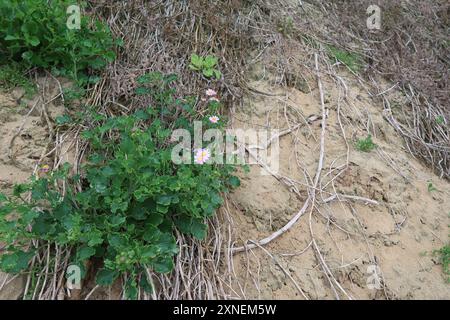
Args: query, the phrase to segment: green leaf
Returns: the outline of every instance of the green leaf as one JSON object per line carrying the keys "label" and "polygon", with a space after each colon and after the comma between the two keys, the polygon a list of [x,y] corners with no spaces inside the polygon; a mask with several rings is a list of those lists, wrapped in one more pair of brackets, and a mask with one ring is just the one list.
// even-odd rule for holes
{"label": "green leaf", "polygon": [[[128,208],[128,202],[124,201],[120,198],[116,199],[115,198],[111,204],[111,211],[112,213],[121,212],[125,212]],[[116,225],[118,224],[113,224]]]}
{"label": "green leaf", "polygon": [[143,110],[139,110],[135,112],[134,115],[137,119],[143,120],[147,120],[150,119],[150,115],[145,111]]}
{"label": "green leaf", "polygon": [[87,47],[92,47],[92,42],[89,40],[85,40],[81,42],[83,43],[82,44]]}
{"label": "green leaf", "polygon": [[[197,97],[175,97],[175,86],[169,84],[176,80],[176,76],[157,73],[148,73],[139,78],[142,87],[152,104],[146,109],[137,110],[134,114],[117,116],[101,115],[88,106],[77,112],[74,119],[88,118],[91,129],[82,134],[89,143],[90,155],[82,165],[76,177],[68,167],[32,179],[31,183],[17,186],[14,191],[24,199],[11,196],[12,202],[0,194],[0,210],[2,217],[12,211],[19,219],[0,222],[0,236],[8,245],[6,252],[13,255],[29,238],[76,247],[74,261],[79,264],[94,257],[103,262],[103,268],[96,276],[98,284],[110,285],[123,273],[127,274],[131,287],[126,289],[127,295],[134,296],[137,283],[143,278],[143,266],[150,266],[157,272],[171,272],[174,264],[173,258],[180,251],[173,232],[178,231],[202,240],[206,238],[208,228],[204,218],[213,214],[222,203],[221,193],[230,185],[239,186],[239,180],[230,176],[235,166],[175,166],[171,159],[172,144],[170,140],[172,131],[171,117],[177,112],[179,120],[175,123],[192,132]],[[97,42],[90,38],[78,38],[82,51],[91,48],[101,57],[104,52],[99,50]],[[4,267],[14,269],[20,259],[16,256],[7,256],[2,262]],[[73,71],[85,81],[98,74],[91,69],[89,75]],[[30,191],[33,197],[30,201],[23,201]],[[60,192],[63,180],[66,186],[64,194]],[[75,189],[75,181],[79,182],[82,190]],[[57,118],[60,124],[66,123],[64,118]],[[203,58],[198,57],[198,63],[203,64]],[[27,228],[30,224],[33,228],[31,232]],[[77,33],[69,32],[73,36]]]}
{"label": "green leaf", "polygon": [[148,258],[152,259],[156,257],[158,255],[159,251],[158,247],[156,246],[144,246],[141,253],[142,258],[146,259]]}
{"label": "green leaf", "polygon": [[210,78],[208,77],[212,77],[214,73],[213,74],[213,69],[203,69],[202,71],[204,76]]}
{"label": "green leaf", "polygon": [[164,233],[159,237],[159,241],[157,243],[158,247],[161,251],[162,252],[169,255],[177,254],[179,251],[179,249],[176,243],[175,237],[170,233]]}
{"label": "green leaf", "polygon": [[101,180],[98,180],[94,181],[94,187],[96,192],[102,194],[106,192],[108,188],[106,182],[107,181]]}
{"label": "green leaf", "polygon": [[103,235],[101,231],[97,230],[91,230],[86,236],[88,239],[88,245],[94,247],[92,246],[96,246],[102,244],[104,240],[103,239]]}
{"label": "green leaf", "polygon": [[232,176],[228,178],[228,182],[230,185],[231,186],[235,188],[240,186],[240,180],[239,178],[235,176]]}
{"label": "green leaf", "polygon": [[170,84],[174,82],[178,79],[178,76],[175,74],[170,74],[164,77],[164,81],[166,84]]}
{"label": "green leaf", "polygon": [[24,184],[17,184],[19,185],[15,185],[13,189],[13,195],[17,197],[22,196],[20,195],[30,190],[30,187],[28,185]]}
{"label": "green leaf", "polygon": [[92,256],[95,255],[96,250],[92,247],[85,246],[80,248],[77,251],[77,258],[81,261],[87,260],[88,259]]}
{"label": "green leaf", "polygon": [[37,235],[41,236],[52,235],[55,230],[55,225],[52,220],[48,215],[49,214],[41,213],[35,220],[35,222],[32,226],[32,232]]}
{"label": "green leaf", "polygon": [[210,193],[211,197],[211,203],[212,201],[213,205],[218,206],[222,204],[223,202],[223,200],[219,193],[213,192]]}
{"label": "green leaf", "polygon": [[202,221],[197,219],[193,219],[192,221],[191,228],[191,232],[194,237],[200,240],[202,240],[206,238],[207,232],[207,226]]}
{"label": "green leaf", "polygon": [[101,79],[101,77],[97,76],[89,76],[87,82],[87,83],[91,84],[95,84],[99,82]]}
{"label": "green leaf", "polygon": [[161,234],[160,230],[156,227],[150,224],[146,226],[143,238],[145,241],[152,242],[159,238],[161,235]]}
{"label": "green leaf", "polygon": [[34,219],[38,217],[39,216],[39,212],[33,208],[32,209],[28,209],[24,212],[22,214],[22,219],[23,223],[27,225],[32,223]]}
{"label": "green leaf", "polygon": [[214,76],[215,78],[219,80],[221,79],[222,75],[220,71],[215,69],[213,70]]}
{"label": "green leaf", "polygon": [[204,216],[208,217],[212,216],[215,212],[215,208],[212,204],[208,202],[205,207],[203,204],[202,207]]}
{"label": "green leaf", "polygon": [[192,54],[191,57],[191,66],[197,70],[201,69],[203,65],[203,58],[195,54]]}
{"label": "green leaf", "polygon": [[76,214],[71,214],[73,215],[70,215],[63,217],[62,222],[63,227],[67,230],[70,230],[79,227],[81,224],[81,218],[80,216]]}
{"label": "green leaf", "polygon": [[158,259],[154,262],[152,264],[154,271],[160,273],[168,273],[172,271],[174,266],[172,258],[164,257],[166,258],[160,258]]}
{"label": "green leaf", "polygon": [[140,84],[148,84],[158,82],[162,80],[163,78],[163,77],[162,73],[158,72],[151,72],[142,75],[137,78],[137,82]]}
{"label": "green leaf", "polygon": [[97,58],[90,61],[89,62],[89,66],[94,69],[101,69],[106,66],[106,62],[101,58]]}
{"label": "green leaf", "polygon": [[156,208],[159,213],[166,214],[168,212],[169,208],[168,206],[158,204]]}
{"label": "green leaf", "polygon": [[49,189],[48,186],[48,180],[46,179],[38,179],[33,186],[32,191],[32,199],[34,200],[38,200],[45,199],[47,193]]}
{"label": "green leaf", "polygon": [[216,57],[208,55],[204,60],[204,67],[210,69],[214,67],[217,64],[218,60]]}
{"label": "green leaf", "polygon": [[63,116],[57,116],[55,120],[58,125],[63,125],[71,122],[72,120],[70,116],[66,115],[61,115]]}
{"label": "green leaf", "polygon": [[130,216],[135,219],[138,220],[146,220],[147,214],[147,213],[143,207],[139,206],[134,206],[129,212]]}
{"label": "green leaf", "polygon": [[109,245],[116,249],[117,250],[127,245],[127,239],[122,235],[117,234],[115,235],[109,235],[108,238]]}
{"label": "green leaf", "polygon": [[29,51],[24,52],[22,54],[22,58],[27,61],[30,62],[31,62],[31,61],[33,57],[33,52]]}
{"label": "green leaf", "polygon": [[153,293],[153,287],[149,281],[145,273],[141,277],[139,284],[142,289],[147,293],[149,294]]}
{"label": "green leaf", "polygon": [[9,41],[16,40],[20,40],[21,38],[22,37],[14,36],[9,34],[3,39]]}
{"label": "green leaf", "polygon": [[161,214],[156,212],[150,212],[148,218],[147,216],[146,222],[154,226],[158,226],[159,225],[163,222],[164,218],[165,217]]}
{"label": "green leaf", "polygon": [[124,43],[123,39],[119,38],[117,38],[116,41],[116,45],[119,47],[123,47]]}
{"label": "green leaf", "polygon": [[175,195],[171,196],[171,203],[174,204],[178,204],[180,200],[178,196],[179,195]]}
{"label": "green leaf", "polygon": [[192,64],[189,64],[189,68],[192,70],[197,71],[201,69],[197,67]]}
{"label": "green leaf", "polygon": [[19,251],[9,254],[2,254],[0,257],[0,269],[6,272],[14,273],[18,273],[26,269],[31,260],[35,255],[34,251],[25,252],[23,251]]}
{"label": "green leaf", "polygon": [[116,215],[111,217],[110,217],[109,221],[111,226],[116,227],[121,225],[126,222],[126,217],[118,215]]}
{"label": "green leaf", "polygon": [[129,300],[136,300],[138,296],[138,293],[137,284],[134,278],[130,277],[126,283],[125,288],[125,297]]}
{"label": "green leaf", "polygon": [[103,54],[103,57],[109,62],[113,62],[115,60],[116,56],[116,54],[112,51],[108,51]]}
{"label": "green leaf", "polygon": [[112,285],[115,280],[119,275],[118,271],[106,269],[102,269],[97,273],[96,280],[97,285],[106,286]]}
{"label": "green leaf", "polygon": [[169,206],[171,202],[171,196],[165,195],[161,196],[157,199],[157,204],[159,204],[165,206]]}
{"label": "green leaf", "polygon": [[182,233],[190,233],[191,229],[191,222],[192,224],[191,218],[185,215],[180,215],[182,216],[175,217],[174,220],[175,224]]}
{"label": "green leaf", "polygon": [[36,37],[30,37],[28,40],[28,41],[31,45],[35,47],[39,45],[40,44],[40,40]]}

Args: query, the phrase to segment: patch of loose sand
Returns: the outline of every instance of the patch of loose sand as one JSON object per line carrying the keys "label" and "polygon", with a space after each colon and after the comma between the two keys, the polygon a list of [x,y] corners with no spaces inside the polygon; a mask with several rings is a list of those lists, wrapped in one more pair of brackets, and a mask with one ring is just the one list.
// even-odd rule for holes
{"label": "patch of loose sand", "polygon": [[[428,168],[407,152],[402,139],[383,117],[383,105],[372,99],[353,77],[341,74],[348,87],[347,100],[342,100],[342,93],[334,82],[323,79],[326,111],[325,155],[318,203],[310,218],[308,210],[291,229],[264,247],[275,259],[259,248],[236,254],[233,260],[237,280],[234,289],[237,297],[252,299],[303,299],[301,292],[295,287],[294,280],[309,299],[334,299],[336,295],[331,287],[319,261],[319,255],[313,250],[311,230],[322,257],[333,275],[345,292],[338,290],[339,298],[370,299],[450,299],[450,288],[445,280],[439,260],[432,252],[448,242],[450,205],[450,183],[440,179]],[[252,165],[249,174],[241,173],[242,184],[229,198],[229,209],[235,232],[236,246],[241,246],[248,240],[258,240],[266,237],[289,221],[303,205],[308,195],[306,185],[310,185],[318,164],[321,127],[321,105],[315,79],[310,79],[311,93],[306,93],[294,88],[280,88],[267,77],[249,84],[259,92],[248,94],[242,107],[233,114],[233,128],[289,128],[298,123],[305,124],[280,139],[280,176],[289,178],[290,183],[281,182],[273,176],[263,176],[257,165]],[[378,148],[368,153],[355,150],[354,141],[367,135],[367,127],[370,131]],[[379,289],[369,286],[377,283],[372,276],[378,270],[381,283]],[[341,202],[329,198],[335,193],[341,194]],[[436,187],[435,191],[428,191],[429,181]],[[304,119],[318,119],[306,125]],[[371,199],[370,203],[361,199]]]}
{"label": "patch of loose sand", "polygon": [[[47,163],[51,165],[51,159],[42,157],[48,151],[49,133],[47,121],[43,112],[41,95],[37,94],[31,97],[25,97],[25,93],[22,89],[18,88],[10,92],[0,92],[0,193],[10,194],[13,186],[18,183],[24,183],[29,179],[41,159],[41,165]],[[46,102],[46,109],[49,119],[53,123],[54,119],[64,111],[60,98],[55,100],[60,90],[56,82],[47,78],[39,78],[37,82],[44,94],[43,95]],[[16,277],[0,272],[0,299],[17,299],[21,297],[25,284],[24,276]],[[66,154],[66,160],[73,161],[73,151],[70,146],[62,144],[61,152]],[[66,80],[61,79],[62,85],[69,85]]]}

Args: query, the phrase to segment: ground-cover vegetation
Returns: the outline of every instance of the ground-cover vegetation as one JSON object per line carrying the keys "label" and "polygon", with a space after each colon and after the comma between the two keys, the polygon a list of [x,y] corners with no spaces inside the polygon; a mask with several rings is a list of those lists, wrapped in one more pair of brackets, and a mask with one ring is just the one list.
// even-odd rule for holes
{"label": "ground-cover vegetation", "polygon": [[438,253],[440,256],[441,261],[443,268],[444,274],[446,275],[447,279],[446,279],[449,284],[450,282],[450,245],[446,245],[439,250]]}
{"label": "ground-cover vegetation", "polygon": [[[198,165],[177,166],[167,160],[172,142],[167,138],[169,130],[180,128],[191,130],[193,119],[203,120],[205,126],[222,128],[226,116],[219,113],[219,98],[231,110],[238,106],[245,92],[250,88],[248,78],[266,77],[256,67],[263,61],[268,74],[275,76],[270,85],[301,83],[301,92],[310,92],[308,73],[313,52],[302,48],[297,41],[308,43],[309,47],[327,54],[332,67],[343,65],[359,76],[371,66],[392,65],[389,59],[381,58],[373,48],[362,49],[354,44],[362,39],[351,38],[356,30],[367,31],[365,26],[341,33],[342,22],[328,16],[345,6],[323,1],[318,2],[328,18],[318,20],[311,1],[305,1],[295,10],[297,3],[281,7],[279,2],[255,1],[182,1],[164,0],[157,3],[139,0],[128,2],[89,2],[82,30],[98,31],[94,16],[107,23],[115,35],[124,36],[123,48],[116,51],[117,59],[100,73],[100,64],[89,65],[82,69],[50,60],[45,67],[22,52],[4,60],[15,61],[15,66],[0,65],[0,84],[9,86],[24,85],[28,74],[35,75],[43,70],[73,78],[82,86],[63,90],[64,102],[70,113],[53,118],[57,135],[75,133],[77,175],[68,165],[58,170],[60,155],[55,151],[30,183],[16,187],[12,196],[0,195],[0,204],[6,247],[0,266],[10,272],[25,272],[28,277],[25,298],[54,298],[65,289],[61,277],[67,273],[67,264],[77,265],[89,274],[83,286],[82,298],[93,298],[91,277],[95,271],[97,283],[107,286],[120,276],[127,298],[149,298],[143,291],[150,291],[152,277],[156,284],[153,293],[157,299],[192,299],[227,298],[233,275],[223,276],[221,272],[233,247],[225,236],[227,205],[218,216],[209,213],[219,205],[219,193],[239,184],[239,180],[231,176],[232,167],[211,165],[204,162],[205,148],[193,157]],[[426,116],[436,130],[412,131],[412,152],[424,141],[425,151],[432,144],[431,162],[447,168],[445,139],[448,126],[447,115],[430,107]],[[413,41],[409,41],[406,33],[369,43],[379,47],[396,47],[392,42],[405,36],[406,47],[423,47],[413,33]],[[377,134],[379,146],[373,143],[370,135],[352,143],[355,149],[368,152],[376,147],[383,152],[383,139]],[[16,31],[12,33],[24,37],[28,50],[39,57],[41,43]],[[107,63],[113,58],[90,49],[87,41],[86,53]],[[384,87],[373,91],[378,98],[396,88]],[[213,88],[219,92],[199,99],[198,94],[208,88]],[[189,191],[195,208],[181,206]],[[170,184],[176,179],[191,186],[189,190]],[[317,36],[321,33],[308,30],[317,26],[332,39]],[[90,106],[72,106],[70,101],[89,101]],[[149,73],[150,70],[162,70],[179,76]],[[59,4],[55,1],[40,1],[44,6]],[[198,241],[205,237],[207,223],[210,227],[206,241]],[[399,83],[410,94],[407,81]],[[367,0],[358,11],[365,14]],[[417,112],[405,114],[422,115],[421,103]],[[354,16],[364,25],[366,17]],[[406,49],[400,55],[415,56]],[[208,182],[207,191],[197,185]],[[332,25],[328,28],[321,28],[328,20]],[[335,32],[351,37],[343,40]],[[438,194],[430,182],[429,191]],[[16,1],[10,5],[23,10]],[[67,14],[58,23],[65,25]],[[82,55],[74,54],[73,59],[83,59]],[[99,85],[88,86],[98,80],[102,77]],[[50,137],[55,148],[61,146]],[[9,37],[10,44],[20,40]],[[174,271],[165,274],[176,263]],[[272,94],[263,90],[258,95]],[[148,156],[151,164],[144,164]],[[29,6],[32,1],[21,1]]]}
{"label": "ground-cover vegetation", "polygon": [[[205,161],[190,164],[176,165],[171,161],[172,143],[170,138],[173,128],[182,128],[193,132],[192,120],[203,120],[204,125],[219,129],[225,126],[217,115],[221,103],[216,98],[205,102],[208,116],[201,116],[194,110],[195,98],[175,96],[177,75],[154,72],[137,77],[134,96],[152,100],[152,104],[127,114],[107,116],[94,107],[84,107],[76,112],[77,124],[90,128],[82,132],[82,140],[89,146],[84,165],[75,174],[68,163],[54,171],[46,164],[24,184],[16,185],[11,195],[0,194],[0,242],[4,245],[0,259],[0,270],[12,273],[31,273],[31,292],[37,284],[36,280],[41,270],[38,263],[34,263],[36,256],[42,248],[70,247],[70,264],[78,266],[82,272],[82,277],[86,277],[88,261],[94,260],[100,268],[95,270],[97,285],[111,285],[120,275],[126,275],[125,291],[127,298],[136,298],[138,287],[150,292],[152,288],[147,272],[166,273],[172,271],[174,257],[179,251],[175,233],[179,232],[203,240],[207,233],[206,218],[211,217],[222,203],[222,193],[239,184],[239,180],[233,176],[234,166],[210,164]],[[0,3],[0,80],[6,87],[25,86],[30,83],[24,75],[29,69],[45,70],[56,76],[64,76],[75,80],[76,87],[64,90],[65,106],[70,108],[71,101],[83,98],[86,86],[100,80],[100,71],[116,58],[114,48],[121,43],[114,40],[108,27],[100,21],[87,15],[82,15],[80,29],[70,29],[67,25],[67,7],[73,3],[69,1],[26,0]],[[210,55],[203,57],[193,55],[191,69],[201,72],[207,78],[221,78],[217,58]],[[68,114],[55,118],[56,125],[61,128],[73,121]]]}
{"label": "ground-cover vegetation", "polygon": [[199,56],[196,54],[192,54],[191,57],[191,62],[189,66],[192,70],[198,71],[202,73],[205,77],[209,78],[214,77],[217,79],[221,79],[221,73],[217,68],[218,61],[217,57],[210,55],[204,56],[206,57]]}
{"label": "ground-cover vegetation", "polygon": [[[211,217],[222,203],[221,193],[238,184],[237,178],[231,176],[235,166],[206,164],[175,165],[171,159],[172,145],[170,141],[171,131],[164,117],[173,105],[182,105],[186,111],[191,109],[186,100],[174,98],[171,86],[177,76],[154,73],[139,77],[138,82],[142,85],[136,90],[141,94],[151,94],[156,102],[145,110],[138,110],[134,114],[109,118],[95,112],[89,115],[93,128],[83,133],[84,139],[90,143],[90,154],[80,174],[71,175],[68,163],[59,171],[41,170],[40,176],[33,177],[30,183],[15,186],[13,196],[1,195],[0,241],[6,243],[6,251],[0,258],[0,269],[16,273],[27,269],[36,249],[28,246],[30,240],[46,242],[50,244],[69,245],[74,248],[72,262],[83,269],[86,261],[92,258],[99,259],[103,265],[96,278],[99,285],[111,285],[116,278],[123,273],[128,274],[127,293],[128,298],[135,298],[138,285],[145,289],[151,289],[145,270],[149,268],[158,273],[167,273],[173,269],[173,256],[179,251],[174,234],[175,229],[199,239],[205,238],[207,229],[204,218]],[[188,112],[179,117],[177,123],[184,129],[193,130]],[[215,113],[218,103],[213,101],[209,103],[209,113]],[[220,129],[220,123],[205,122]],[[82,190],[75,190],[74,185],[80,185]],[[60,191],[63,184],[65,191]]]}
{"label": "ground-cover vegetation", "polygon": [[31,0],[15,1],[1,1],[0,7],[0,65],[9,64],[13,61],[19,62],[22,66],[43,68],[51,71],[56,75],[63,75],[74,79],[83,84],[99,80],[94,71],[104,68],[107,64],[115,59],[115,53],[113,48],[116,43],[106,25],[98,20],[92,19],[85,15],[80,15],[80,29],[72,29],[67,26],[68,16],[66,10],[74,2],[66,0],[60,1]]}
{"label": "ground-cover vegetation", "polygon": [[358,139],[358,140],[355,145],[356,149],[362,152],[369,152],[376,148],[376,144],[372,141],[372,137],[370,134],[365,138]]}

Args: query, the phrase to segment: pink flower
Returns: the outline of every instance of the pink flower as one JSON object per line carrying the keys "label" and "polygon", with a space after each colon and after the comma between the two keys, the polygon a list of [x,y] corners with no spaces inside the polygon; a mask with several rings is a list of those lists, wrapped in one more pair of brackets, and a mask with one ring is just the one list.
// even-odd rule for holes
{"label": "pink flower", "polygon": [[197,149],[194,158],[194,162],[197,164],[204,164],[210,157],[210,152],[208,149],[204,149],[200,148],[202,149]]}
{"label": "pink flower", "polygon": [[216,97],[213,97],[209,98],[210,103],[212,101],[216,102],[220,102],[218,98]]}
{"label": "pink flower", "polygon": [[217,92],[215,90],[211,89],[207,89],[206,91],[206,95],[210,97],[216,96],[217,94]]}
{"label": "pink flower", "polygon": [[210,122],[215,124],[218,123],[219,119],[220,120],[218,116],[211,116],[210,118],[209,116],[209,120]]}

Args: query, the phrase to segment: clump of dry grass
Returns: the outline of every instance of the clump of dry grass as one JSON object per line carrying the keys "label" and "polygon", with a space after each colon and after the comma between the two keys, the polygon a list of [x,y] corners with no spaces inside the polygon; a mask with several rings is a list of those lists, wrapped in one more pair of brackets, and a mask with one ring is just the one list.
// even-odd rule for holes
{"label": "clump of dry grass", "polygon": [[[184,96],[190,95],[195,97],[203,93],[206,88],[213,88],[220,92],[221,101],[228,107],[240,99],[245,87],[245,76],[248,58],[251,52],[261,46],[260,34],[262,29],[261,25],[267,20],[261,3],[250,3],[246,1],[208,1],[204,0],[186,1],[149,1],[138,0],[126,2],[91,1],[90,13],[107,22],[115,36],[123,39],[124,43],[115,62],[106,69],[101,83],[90,89],[88,104],[99,107],[105,114],[130,113],[137,109],[147,107],[152,101],[134,95],[135,79],[144,73],[155,71],[166,73],[174,73],[178,75],[177,94]],[[228,216],[224,213],[209,221],[209,235],[207,240],[200,241],[178,234],[178,243],[180,251],[176,258],[174,271],[167,275],[156,274],[149,269],[148,274],[153,280],[155,290],[153,294],[139,293],[140,299],[230,299],[232,269],[229,255],[226,250],[230,247],[230,224],[226,222]],[[187,68],[192,52],[201,55],[213,55],[219,58],[223,78],[218,81],[207,79]],[[98,287],[87,286],[90,288],[81,297],[95,298]]]}
{"label": "clump of dry grass", "polygon": [[[358,1],[320,1],[320,8],[324,18],[322,25],[312,24],[313,32],[324,41],[346,51],[359,54],[367,62],[363,72],[374,84],[381,76],[397,84],[407,97],[407,104],[402,106],[401,114],[396,114],[390,107],[386,96],[382,94],[389,120],[404,137],[408,147],[412,154],[424,160],[442,177],[450,178],[450,132],[449,128],[450,114],[449,78],[450,46],[448,36],[450,4],[446,1],[416,0],[405,2],[382,0],[377,1],[364,0]],[[381,31],[369,31],[366,24],[368,16],[367,8],[375,3],[381,8]]]}
{"label": "clump of dry grass", "polygon": [[[124,40],[124,44],[115,62],[107,70],[102,84],[95,101],[104,103],[110,100],[129,100],[133,94],[136,76],[149,71],[159,71],[165,73],[176,73],[179,77],[179,87],[185,95],[195,95],[208,86],[215,86],[222,91],[222,99],[232,99],[241,96],[239,84],[242,80],[245,70],[241,69],[245,64],[245,53],[253,44],[250,27],[258,23],[250,19],[242,20],[242,10],[249,10],[242,1],[207,1],[203,0],[189,1],[138,1],[106,3],[102,2],[92,2],[91,12],[108,23],[113,33]],[[219,58],[221,71],[224,75],[220,82],[215,83],[190,70],[188,66],[192,52],[201,55],[213,54]]]}

